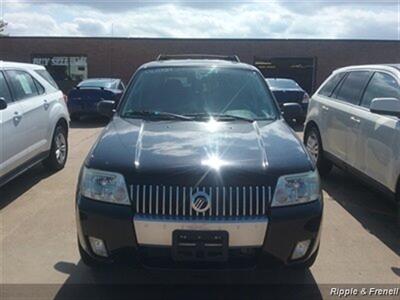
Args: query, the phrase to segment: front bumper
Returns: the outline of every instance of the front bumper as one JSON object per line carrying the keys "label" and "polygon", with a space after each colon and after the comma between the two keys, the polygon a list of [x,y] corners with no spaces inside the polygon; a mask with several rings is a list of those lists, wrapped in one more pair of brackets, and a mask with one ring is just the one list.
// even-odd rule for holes
{"label": "front bumper", "polygon": [[[230,227],[214,225],[204,222],[205,230],[216,230],[220,229],[227,230],[232,236],[230,240],[228,261],[223,263],[204,263],[200,265],[174,262],[171,256],[170,233],[178,224],[183,224],[174,220],[159,224],[154,229],[164,229],[153,232],[153,237],[159,237],[158,246],[145,236],[146,227],[150,231],[148,226],[156,223],[148,223],[145,218],[133,215],[132,207],[115,205],[91,200],[78,195],[76,210],[79,243],[85,252],[93,258],[105,262],[112,262],[127,258],[132,259],[135,266],[139,266],[175,268],[190,268],[194,267],[211,268],[268,268],[272,265],[294,265],[308,260],[316,251],[319,244],[323,207],[322,199],[311,203],[289,207],[270,209],[266,220],[259,220],[258,227],[256,221],[242,224],[240,221],[227,223]],[[103,258],[95,255],[92,251],[88,242],[89,236],[101,239],[105,242],[109,257]],[[307,252],[301,259],[291,261],[291,256],[295,247],[296,243],[305,240],[311,240],[311,244]],[[264,230],[263,239],[259,241],[259,230]],[[190,227],[182,229],[191,229],[190,224],[195,222],[183,223]],[[232,235],[235,230],[242,234]]]}

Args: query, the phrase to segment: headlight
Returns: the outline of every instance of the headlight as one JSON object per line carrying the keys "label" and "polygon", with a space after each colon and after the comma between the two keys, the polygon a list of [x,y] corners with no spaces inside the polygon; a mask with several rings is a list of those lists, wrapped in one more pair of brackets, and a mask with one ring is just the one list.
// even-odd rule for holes
{"label": "headlight", "polygon": [[85,197],[95,200],[113,203],[117,204],[130,205],[130,203],[126,185],[124,178],[121,174],[117,173],[98,170],[85,168],[83,170],[80,186],[81,194]]}
{"label": "headlight", "polygon": [[276,207],[293,205],[310,202],[317,200],[320,196],[320,185],[319,176],[317,171],[313,171],[305,173],[281,176],[278,180],[276,188],[272,202],[272,207]]}

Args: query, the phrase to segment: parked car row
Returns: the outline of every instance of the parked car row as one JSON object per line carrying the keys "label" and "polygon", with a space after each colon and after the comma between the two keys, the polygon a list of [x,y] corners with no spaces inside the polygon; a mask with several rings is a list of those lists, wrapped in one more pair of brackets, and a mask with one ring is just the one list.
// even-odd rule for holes
{"label": "parked car row", "polygon": [[[336,70],[311,97],[294,82],[287,79],[265,79],[257,68],[241,62],[236,56],[177,56],[163,56],[142,66],[136,71],[126,89],[119,79],[93,79],[81,82],[68,96],[69,113],[76,119],[83,115],[100,113],[109,117],[110,121],[89,153],[80,171],[76,197],[78,248],[83,262],[90,266],[102,266],[128,257],[138,266],[178,268],[232,268],[252,267],[265,268],[275,264],[308,269],[318,256],[323,205],[319,174],[326,176],[334,164],[357,175],[400,204],[400,65],[381,65],[350,67]],[[0,184],[6,182],[37,162],[43,161],[53,170],[61,170],[67,158],[68,111],[62,94],[43,67],[23,64],[2,63],[0,73],[0,102],[2,135]],[[292,131],[285,120],[303,122],[306,114],[304,144]]]}

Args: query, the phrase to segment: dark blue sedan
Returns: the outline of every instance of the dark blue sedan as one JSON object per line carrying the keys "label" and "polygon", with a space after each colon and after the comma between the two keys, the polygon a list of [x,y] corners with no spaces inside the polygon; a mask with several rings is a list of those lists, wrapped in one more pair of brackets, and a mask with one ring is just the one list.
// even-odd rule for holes
{"label": "dark blue sedan", "polygon": [[299,123],[303,123],[305,119],[307,112],[309,100],[309,96],[307,92],[302,89],[297,83],[297,82],[291,79],[281,78],[267,78],[266,80],[279,105],[282,110],[284,104],[298,105],[300,108],[296,110],[296,115],[291,115],[289,116],[285,115],[285,119],[288,121],[292,121],[294,119]]}
{"label": "dark blue sedan", "polygon": [[79,120],[81,116],[89,116],[98,115],[97,108],[97,103],[103,100],[110,100],[118,102],[125,88],[125,87],[121,79],[109,78],[96,78],[92,79],[88,79],[81,82],[73,89],[69,92],[67,105],[69,110],[70,116],[73,121]]}

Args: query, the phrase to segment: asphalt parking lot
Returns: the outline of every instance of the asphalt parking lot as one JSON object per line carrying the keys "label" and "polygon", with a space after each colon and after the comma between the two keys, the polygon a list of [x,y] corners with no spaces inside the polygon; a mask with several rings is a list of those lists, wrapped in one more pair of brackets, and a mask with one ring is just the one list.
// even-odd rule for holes
{"label": "asphalt parking lot", "polygon": [[219,272],[215,273],[201,272],[196,273],[138,270],[128,267],[112,268],[105,271],[93,271],[84,266],[80,260],[77,248],[74,209],[74,195],[79,169],[89,149],[104,126],[105,121],[89,119],[72,124],[69,135],[69,158],[65,169],[55,174],[48,173],[40,165],[30,170],[0,189],[0,261],[1,267],[0,282],[4,284],[52,284],[47,296],[51,298],[62,295],[63,289],[70,284],[90,284],[94,283],[115,284],[200,284],[255,283],[259,284],[278,283],[310,284],[322,288],[324,284],[400,284],[400,231],[396,224],[396,215],[394,206],[378,195],[362,185],[354,178],[337,169],[327,178],[323,180],[325,206],[321,246],[319,256],[314,266],[307,273],[285,270],[259,273],[251,272]]}

